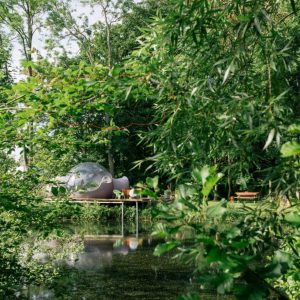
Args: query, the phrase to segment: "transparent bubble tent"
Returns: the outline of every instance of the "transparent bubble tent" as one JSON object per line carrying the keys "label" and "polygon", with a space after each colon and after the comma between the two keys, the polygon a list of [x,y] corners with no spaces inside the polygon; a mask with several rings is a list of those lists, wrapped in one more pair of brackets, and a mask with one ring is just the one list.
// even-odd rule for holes
{"label": "transparent bubble tent", "polygon": [[66,176],[58,177],[56,179],[60,184],[64,185],[71,194],[72,197],[79,198],[91,198],[108,199],[113,197],[113,190],[115,189],[120,190],[124,189],[129,188],[129,181],[127,177],[117,178],[119,179],[113,179],[109,171],[99,164],[92,162],[87,162],[79,164],[70,170]]}

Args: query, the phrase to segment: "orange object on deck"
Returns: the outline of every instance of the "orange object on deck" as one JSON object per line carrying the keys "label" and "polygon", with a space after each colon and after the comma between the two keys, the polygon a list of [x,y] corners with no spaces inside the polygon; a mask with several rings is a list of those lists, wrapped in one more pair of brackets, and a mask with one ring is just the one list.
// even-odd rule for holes
{"label": "orange object on deck", "polygon": [[127,189],[122,189],[122,193],[124,194],[125,199],[129,199],[130,197],[130,193],[131,189],[129,188],[125,188]]}

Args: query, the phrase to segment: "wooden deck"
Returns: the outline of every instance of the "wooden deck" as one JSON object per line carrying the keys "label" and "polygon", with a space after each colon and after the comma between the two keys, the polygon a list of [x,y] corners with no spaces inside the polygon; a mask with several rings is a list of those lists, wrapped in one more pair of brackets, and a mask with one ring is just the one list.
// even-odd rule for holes
{"label": "wooden deck", "polygon": [[132,203],[146,203],[151,202],[151,199],[147,198],[131,198],[125,199],[127,198],[121,199],[108,199],[90,198],[70,198],[69,202],[80,203],[88,203],[107,204],[113,204]]}

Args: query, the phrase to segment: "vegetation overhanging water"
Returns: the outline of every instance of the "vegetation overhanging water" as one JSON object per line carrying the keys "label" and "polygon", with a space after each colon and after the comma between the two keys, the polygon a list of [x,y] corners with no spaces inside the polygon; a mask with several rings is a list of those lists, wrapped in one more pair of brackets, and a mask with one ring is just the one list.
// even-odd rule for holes
{"label": "vegetation overhanging water", "polygon": [[[67,203],[61,177],[82,162],[103,164],[116,177],[128,176],[132,185],[141,189],[155,201],[162,195],[174,200],[169,203],[158,202],[152,212],[156,218],[154,231],[163,241],[155,247],[154,254],[162,259],[175,252],[178,266],[187,261],[193,265],[199,288],[211,288],[223,297],[234,294],[237,298],[258,300],[273,298],[298,300],[300,296],[300,86],[300,2],[294,0],[73,0],[0,0],[0,298],[10,299],[25,285],[48,286],[79,271],[66,262],[68,252],[79,253],[85,249],[78,235],[69,239],[58,227],[62,218],[109,219],[120,215],[120,209],[83,207]],[[259,195],[259,203],[255,206],[235,204],[237,192]],[[52,191],[57,200],[47,206],[42,192],[48,184],[54,185]],[[113,255],[112,261],[137,255],[144,249]],[[63,297],[70,285],[62,283],[58,293]],[[70,40],[78,51],[70,53],[67,45]],[[199,295],[182,297],[189,300],[199,299]],[[48,252],[38,251],[38,247],[50,248]],[[37,42],[44,32],[43,45]],[[125,213],[133,218],[133,209]],[[89,173],[89,179],[99,177]],[[52,260],[50,253],[57,250]],[[88,286],[90,278],[83,283]]]}
{"label": "vegetation overhanging water", "polygon": [[[135,224],[126,224],[125,229],[125,237],[120,236],[121,228],[120,224],[105,224],[93,221],[83,223],[77,224],[72,223],[66,224],[64,230],[75,237],[72,243],[83,244],[79,247],[70,247],[69,254],[67,250],[64,260],[59,261],[59,265],[63,268],[63,274],[61,278],[53,283],[51,288],[32,286],[23,291],[22,295],[34,300],[45,299],[148,299],[174,299],[178,296],[189,292],[198,291],[193,281],[191,268],[172,260],[172,254],[167,254],[162,257],[154,257],[153,251],[158,242],[152,238],[148,228],[141,227],[139,233],[135,233]],[[52,241],[55,247],[56,243]]]}

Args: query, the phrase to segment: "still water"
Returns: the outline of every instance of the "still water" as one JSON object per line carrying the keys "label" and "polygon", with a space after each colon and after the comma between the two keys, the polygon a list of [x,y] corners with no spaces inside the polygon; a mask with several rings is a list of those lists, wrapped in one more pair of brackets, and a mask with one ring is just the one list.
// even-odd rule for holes
{"label": "still water", "polygon": [[137,233],[134,224],[125,226],[124,236],[120,236],[121,230],[120,226],[104,226],[100,224],[85,223],[79,225],[69,224],[65,226],[65,230],[75,237],[79,237],[77,253],[72,252],[60,263],[66,274],[50,288],[38,287],[31,287],[26,290],[27,299],[37,300],[42,299],[92,299],[152,299],[175,299],[180,295],[197,291],[197,287],[191,278],[192,270],[176,261],[169,255],[158,257],[153,256],[153,250],[158,242],[152,239],[148,233],[149,229],[141,227]]}

